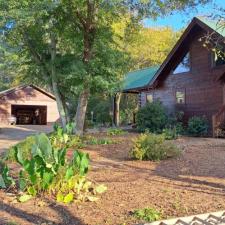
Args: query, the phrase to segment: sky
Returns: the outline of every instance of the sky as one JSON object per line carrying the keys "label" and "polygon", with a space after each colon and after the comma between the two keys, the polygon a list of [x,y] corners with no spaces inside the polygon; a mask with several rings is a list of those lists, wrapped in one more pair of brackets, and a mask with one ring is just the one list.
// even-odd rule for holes
{"label": "sky", "polygon": [[183,12],[177,12],[173,15],[169,15],[164,18],[159,18],[155,21],[151,19],[148,19],[144,20],[144,25],[147,27],[156,27],[169,26],[173,28],[175,30],[179,30],[186,27],[190,21],[191,21],[194,16],[204,16],[211,15],[219,11],[216,10],[217,7],[222,8],[225,10],[225,0],[213,0],[212,2],[207,4],[203,6],[199,6],[195,8],[187,10],[189,11],[185,13]]}

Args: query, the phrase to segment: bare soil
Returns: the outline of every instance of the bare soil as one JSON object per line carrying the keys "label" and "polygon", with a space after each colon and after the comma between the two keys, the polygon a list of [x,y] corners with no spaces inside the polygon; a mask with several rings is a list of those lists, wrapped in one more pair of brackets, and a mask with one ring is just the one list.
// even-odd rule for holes
{"label": "bare soil", "polygon": [[225,209],[225,139],[191,138],[186,137],[180,138],[174,142],[182,148],[183,152],[179,158],[166,160],[161,162],[139,161],[133,161],[129,159],[129,151],[132,145],[132,139],[138,134],[130,133],[126,135],[114,137],[120,143],[108,145],[95,145],[89,146],[84,150],[90,153],[91,161],[91,169],[88,178],[97,182],[105,184],[108,188],[107,192],[103,194],[98,202],[86,202],[79,205],[72,204],[68,205],[57,204],[50,201],[44,205],[40,203],[40,200],[34,200],[24,203],[16,203],[11,196],[0,190],[0,224],[7,224],[7,222],[18,222],[15,224],[38,224],[105,225],[120,225],[124,224],[128,225],[137,224],[144,221],[138,221],[131,215],[133,210],[146,207],[153,207],[163,212],[164,218],[183,216],[216,211]]}

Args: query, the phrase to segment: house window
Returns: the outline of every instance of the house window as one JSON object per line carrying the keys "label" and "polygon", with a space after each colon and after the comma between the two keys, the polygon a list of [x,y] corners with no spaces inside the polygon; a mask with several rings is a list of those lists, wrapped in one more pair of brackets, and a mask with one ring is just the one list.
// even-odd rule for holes
{"label": "house window", "polygon": [[153,101],[153,95],[151,94],[146,94],[146,99],[147,103],[152,103]]}
{"label": "house window", "polygon": [[173,72],[173,74],[175,74],[189,72],[191,67],[190,64],[190,53],[188,52],[184,57],[177,67],[175,69]]}
{"label": "house window", "polygon": [[213,55],[213,65],[216,66],[225,65],[225,54],[223,53],[224,51],[223,52],[219,52],[211,54]]}
{"label": "house window", "polygon": [[176,91],[176,103],[179,104],[185,104],[185,92],[183,91]]}

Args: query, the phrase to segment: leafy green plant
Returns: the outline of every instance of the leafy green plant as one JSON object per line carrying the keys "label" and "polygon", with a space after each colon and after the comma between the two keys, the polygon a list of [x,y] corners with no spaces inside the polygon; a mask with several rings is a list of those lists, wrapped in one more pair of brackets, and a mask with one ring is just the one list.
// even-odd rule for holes
{"label": "leafy green plant", "polygon": [[159,101],[157,101],[152,103],[148,103],[143,107],[138,110],[136,118],[137,128],[140,131],[150,130],[148,132],[159,133],[165,128],[167,121],[167,117],[165,109]]}
{"label": "leafy green plant", "polygon": [[163,134],[164,135],[166,140],[173,140],[178,138],[179,134],[177,131],[176,127],[172,127],[174,128],[167,128],[163,129],[162,135]]}
{"label": "leafy green plant", "polygon": [[73,135],[72,134],[75,127],[75,124],[73,123],[68,123],[66,126],[66,131],[64,131],[62,127],[57,124],[54,124],[53,129],[54,127],[54,132],[51,133],[50,136],[51,143],[56,147],[60,148],[63,147],[71,147],[82,148],[83,146],[81,138],[79,136]]}
{"label": "leafy green plant", "polygon": [[73,122],[69,122],[71,123],[67,123],[66,126],[66,132],[68,135],[72,135],[75,128],[75,123]]}
{"label": "leafy green plant", "polygon": [[35,142],[35,136],[30,136],[28,137],[24,140],[25,141],[20,142],[14,146],[10,147],[6,154],[6,160],[12,161],[12,162],[16,161],[15,154],[15,148],[19,148],[23,150],[22,151],[21,153],[24,158],[29,158],[31,154],[31,150],[30,146],[32,146]]}
{"label": "leafy green plant", "polygon": [[2,188],[2,189],[10,187],[11,185],[15,185],[15,181],[14,180],[9,173],[9,169],[7,165],[2,161],[0,161],[0,188]]}
{"label": "leafy green plant", "polygon": [[149,222],[151,222],[159,220],[162,218],[162,213],[157,210],[156,209],[147,207],[147,208],[140,209],[134,210],[133,215],[135,218]]}
{"label": "leafy green plant", "polygon": [[111,136],[122,135],[127,134],[127,132],[121,129],[117,128],[109,128],[107,131],[107,135]]}
{"label": "leafy green plant", "polygon": [[35,136],[35,142],[31,147],[31,155],[29,159],[23,157],[21,148],[17,147],[15,149],[16,160],[22,167],[19,173],[19,187],[25,194],[19,197],[19,201],[23,202],[42,193],[50,193],[54,195],[59,202],[69,203],[75,200],[80,201],[94,199],[94,195],[99,193],[91,182],[86,180],[86,175],[89,168],[89,158],[88,154],[78,151],[74,151],[72,159],[68,160],[66,157],[67,148],[58,149],[52,146],[50,139],[43,133],[42,134]]}
{"label": "leafy green plant", "polygon": [[178,156],[181,152],[179,148],[173,144],[167,141],[166,143],[165,138],[166,137],[162,134],[163,135],[158,135],[146,132],[147,133],[142,134],[137,138],[134,140],[134,144],[130,152],[130,156],[134,159],[143,160],[151,160],[155,161]]}
{"label": "leafy green plant", "polygon": [[203,136],[207,135],[208,131],[208,122],[206,118],[205,117],[201,117],[193,116],[195,117],[191,117],[188,122],[188,126],[187,130],[189,135],[197,137],[199,136]]}
{"label": "leafy green plant", "polygon": [[118,142],[113,140],[112,139],[106,138],[99,138],[101,139],[91,136],[86,136],[84,139],[84,143],[88,145],[103,145],[114,144]]}

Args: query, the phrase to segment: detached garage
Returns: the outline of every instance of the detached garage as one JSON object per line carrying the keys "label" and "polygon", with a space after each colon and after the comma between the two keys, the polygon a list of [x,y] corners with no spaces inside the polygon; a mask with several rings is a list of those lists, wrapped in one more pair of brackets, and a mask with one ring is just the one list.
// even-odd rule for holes
{"label": "detached garage", "polygon": [[36,86],[32,85],[25,85],[7,90],[0,93],[0,124],[6,124],[15,123],[19,125],[45,125],[56,122],[59,118],[56,101],[55,102],[55,97],[51,94]]}

